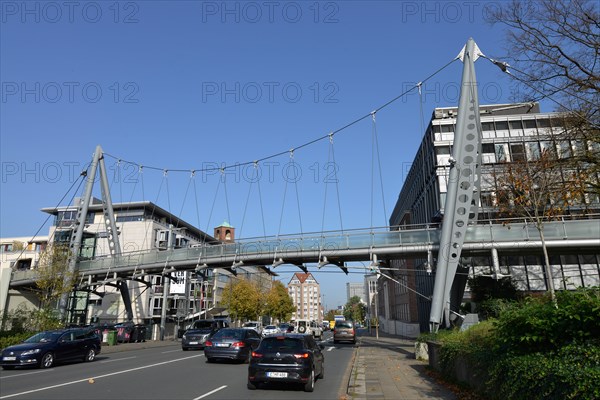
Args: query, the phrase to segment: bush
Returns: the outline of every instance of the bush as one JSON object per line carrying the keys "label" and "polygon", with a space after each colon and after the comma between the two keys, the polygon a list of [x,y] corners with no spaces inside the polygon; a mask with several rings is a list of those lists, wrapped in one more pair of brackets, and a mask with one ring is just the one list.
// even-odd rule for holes
{"label": "bush", "polygon": [[556,293],[558,308],[554,307],[548,296],[537,298],[530,298],[520,304],[510,307],[503,311],[495,323],[495,334],[501,347],[501,351],[513,352],[517,354],[524,354],[556,350],[565,345],[575,342],[584,342],[592,338],[600,337],[600,288],[590,288],[573,291],[561,291]]}
{"label": "bush", "polygon": [[537,353],[522,355],[514,357],[506,356],[499,359],[490,371],[490,378],[488,387],[492,389],[488,395],[492,398],[501,399],[509,398],[517,400],[544,399],[600,399],[600,345],[591,343],[585,344],[572,344],[550,353]]}
{"label": "bush", "polygon": [[4,349],[6,347],[20,343],[34,334],[35,333],[29,332],[25,332],[3,331],[0,336],[0,349]]}

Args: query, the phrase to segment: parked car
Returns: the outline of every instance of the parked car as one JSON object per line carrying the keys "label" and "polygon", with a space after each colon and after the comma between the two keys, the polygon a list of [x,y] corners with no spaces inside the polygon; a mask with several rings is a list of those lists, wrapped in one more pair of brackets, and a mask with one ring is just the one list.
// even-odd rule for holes
{"label": "parked car", "polygon": [[333,332],[334,345],[341,341],[349,341],[356,344],[356,334],[353,323],[354,322],[345,320],[346,321],[336,321]]}
{"label": "parked car", "polygon": [[273,325],[267,325],[262,331],[262,335],[263,337],[268,336],[273,334],[277,334],[281,332],[277,326]]}
{"label": "parked car", "polygon": [[248,371],[248,389],[253,390],[264,383],[279,382],[298,383],[303,385],[305,391],[310,392],[314,391],[315,379],[324,377],[324,364],[323,345],[316,342],[312,335],[300,334],[282,334],[267,337],[263,339],[260,345],[252,354]]}
{"label": "parked car", "polygon": [[204,352],[207,362],[213,362],[217,359],[225,359],[240,360],[248,363],[251,356],[252,351],[257,348],[261,340],[260,336],[254,329],[234,328],[222,328],[205,342]]}
{"label": "parked car", "polygon": [[283,333],[288,333],[293,332],[294,328],[294,326],[290,324],[286,323],[281,323],[279,326],[279,330]]}
{"label": "parked car", "polygon": [[69,329],[40,332],[23,341],[21,344],[10,346],[3,349],[1,354],[0,363],[3,369],[13,369],[18,366],[36,366],[40,368],[49,368],[53,366],[57,363],[76,360],[85,361],[93,361],[101,351],[101,339],[93,329],[85,328],[80,328],[76,329]]}
{"label": "parked car", "polygon": [[194,321],[190,328],[185,331],[182,337],[181,347],[184,352],[190,349],[203,349],[208,338],[219,330],[229,326],[227,322],[223,320],[208,320],[205,319]]}

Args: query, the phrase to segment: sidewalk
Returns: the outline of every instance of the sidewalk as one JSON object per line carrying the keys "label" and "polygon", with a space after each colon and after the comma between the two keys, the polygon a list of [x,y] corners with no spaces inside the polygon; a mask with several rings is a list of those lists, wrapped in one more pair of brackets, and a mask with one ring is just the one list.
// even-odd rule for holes
{"label": "sidewalk", "polygon": [[427,363],[414,359],[414,341],[405,339],[399,337],[379,334],[379,340],[374,336],[365,335],[359,336],[347,392],[347,398],[354,400],[362,399],[375,400],[384,399],[389,400],[430,399],[453,400],[459,399],[453,392],[437,383],[425,373]]}

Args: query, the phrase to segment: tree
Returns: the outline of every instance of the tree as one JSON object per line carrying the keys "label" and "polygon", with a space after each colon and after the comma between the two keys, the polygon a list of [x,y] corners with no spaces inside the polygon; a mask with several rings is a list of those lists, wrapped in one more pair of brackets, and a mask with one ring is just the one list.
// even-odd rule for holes
{"label": "tree", "polygon": [[262,315],[264,307],[264,301],[263,303],[264,294],[261,293],[256,285],[249,281],[244,279],[240,279],[236,281],[230,281],[224,288],[222,301],[224,306],[228,308],[229,312],[233,319],[252,320],[257,320],[260,315]]}
{"label": "tree", "polygon": [[362,303],[359,296],[353,296],[347,303],[344,309],[344,317],[348,320],[352,320],[356,322],[363,322],[365,318],[366,314],[366,305]]}
{"label": "tree", "polygon": [[501,216],[524,218],[534,225],[540,236],[544,258],[545,272],[552,301],[556,305],[554,282],[544,235],[544,222],[566,214],[570,207],[581,202],[582,194],[580,177],[576,171],[565,170],[558,160],[555,153],[543,150],[538,159],[517,161],[509,163],[503,163],[495,166],[493,176],[495,180],[497,204]]}
{"label": "tree", "polygon": [[47,247],[45,251],[41,253],[35,279],[38,297],[40,302],[40,309],[48,311],[54,309],[63,294],[69,294],[74,288],[76,280],[76,273],[70,272],[68,267],[69,251],[68,246],[60,244],[52,244]]}
{"label": "tree", "polygon": [[491,24],[501,24],[507,27],[506,38],[507,58],[513,68],[511,74],[520,81],[527,83],[528,90],[536,98],[541,93],[556,95],[574,110],[585,111],[597,127],[600,120],[598,108],[600,88],[600,65],[597,60],[600,53],[600,14],[597,0],[512,0],[492,9],[488,16]]}
{"label": "tree", "polygon": [[275,318],[281,322],[290,320],[291,316],[296,310],[285,286],[280,281],[274,281],[272,286],[267,296],[266,302],[265,313]]}
{"label": "tree", "polygon": [[567,118],[565,137],[581,144],[581,150],[566,160],[581,171],[586,171],[585,182],[586,192],[594,197],[592,201],[598,201],[600,190],[598,175],[600,171],[600,91],[600,15],[598,2],[594,0],[513,0],[492,8],[488,16],[491,23],[504,25],[507,29],[506,36],[506,54],[502,57],[511,65],[506,69],[524,90],[517,100],[526,101],[549,97],[559,105],[557,110],[566,112]]}
{"label": "tree", "polygon": [[338,310],[329,310],[325,315],[325,320],[332,321],[335,319],[335,315],[336,315],[339,313]]}

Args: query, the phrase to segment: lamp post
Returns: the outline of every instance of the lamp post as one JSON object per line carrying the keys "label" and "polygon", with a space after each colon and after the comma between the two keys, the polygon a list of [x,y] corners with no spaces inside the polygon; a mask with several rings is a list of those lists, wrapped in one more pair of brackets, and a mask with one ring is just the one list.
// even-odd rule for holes
{"label": "lamp post", "polygon": [[378,285],[379,273],[376,277],[375,284],[375,309],[376,329],[376,339],[379,339],[379,332],[378,307]]}

